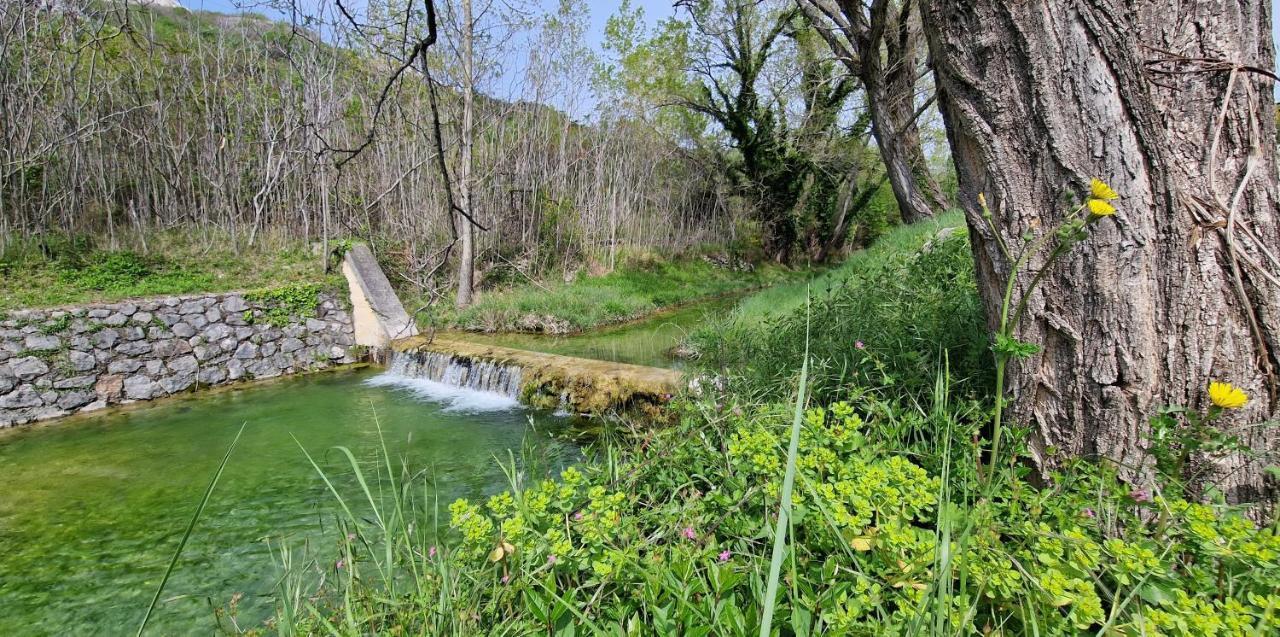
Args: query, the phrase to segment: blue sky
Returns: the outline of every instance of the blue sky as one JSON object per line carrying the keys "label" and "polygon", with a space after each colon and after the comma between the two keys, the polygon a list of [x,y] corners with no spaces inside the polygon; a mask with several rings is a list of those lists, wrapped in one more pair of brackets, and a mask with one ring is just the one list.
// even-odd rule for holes
{"label": "blue sky", "polygon": [[[605,21],[616,11],[619,1],[586,0],[590,13],[590,27],[588,33],[589,46],[593,49],[599,51],[603,36]],[[664,18],[669,17],[674,13],[673,0],[632,0],[632,5],[643,8],[646,20],[651,25]],[[239,12],[235,0],[179,0],[188,9],[199,9],[229,13]],[[1276,44],[1276,48],[1280,50],[1280,15],[1273,11],[1273,40]],[[555,0],[536,0],[546,12],[551,10],[559,3]],[[1276,93],[1280,100],[1280,84],[1277,84]],[[354,0],[352,4],[358,4],[361,0]]]}

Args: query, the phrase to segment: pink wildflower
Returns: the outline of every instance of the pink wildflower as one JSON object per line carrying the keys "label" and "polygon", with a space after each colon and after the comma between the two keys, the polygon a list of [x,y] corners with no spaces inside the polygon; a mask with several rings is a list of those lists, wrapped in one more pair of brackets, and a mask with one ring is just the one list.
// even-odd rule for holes
{"label": "pink wildflower", "polygon": [[549,565],[553,565],[555,564],[557,560],[557,556],[553,554],[552,554],[548,556],[547,563]]}
{"label": "pink wildflower", "polygon": [[1144,489],[1135,489],[1129,493],[1131,498],[1138,502],[1151,502],[1151,495]]}
{"label": "pink wildflower", "polygon": [[863,341],[859,340],[857,340],[854,345],[856,349],[861,350],[865,349],[865,345]]}
{"label": "pink wildflower", "polygon": [[340,559],[336,562],[335,567],[337,569],[343,569],[345,565],[345,559]]}
{"label": "pink wildflower", "polygon": [[729,561],[731,557],[731,551],[727,549],[719,554],[718,558],[720,563],[724,563]]}
{"label": "pink wildflower", "polygon": [[510,577],[509,575],[505,574],[504,575],[501,579],[501,584],[505,584],[509,583]]}
{"label": "pink wildflower", "polygon": [[573,519],[576,521],[581,521],[584,517],[582,511],[574,512]]}
{"label": "pink wildflower", "polygon": [[436,546],[431,546],[429,549],[428,554],[429,558],[433,558],[437,555],[437,550]]}
{"label": "pink wildflower", "polygon": [[1083,516],[1087,518],[1095,518],[1095,512],[1090,508],[1085,508],[1082,513]]}
{"label": "pink wildflower", "polygon": [[696,540],[697,535],[692,527],[685,527],[682,532],[684,537],[689,540]]}

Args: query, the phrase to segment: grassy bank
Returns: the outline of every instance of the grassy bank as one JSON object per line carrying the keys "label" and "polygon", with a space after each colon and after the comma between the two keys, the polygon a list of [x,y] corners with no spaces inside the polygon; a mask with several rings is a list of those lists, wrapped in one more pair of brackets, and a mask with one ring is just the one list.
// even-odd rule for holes
{"label": "grassy bank", "polygon": [[342,284],[340,276],[325,277],[321,261],[300,244],[275,244],[238,252],[222,241],[208,241],[187,235],[166,234],[150,237],[145,250],[141,245],[119,250],[109,250],[78,242],[60,241],[42,247],[38,244],[9,246],[0,262],[0,310],[105,302],[134,297],[199,293],[277,287],[298,283]]}
{"label": "grassy bank", "polygon": [[[980,443],[992,420],[981,383],[955,381],[933,340],[954,329],[962,333],[955,352],[974,356],[981,325],[957,315],[974,293],[964,280],[965,240],[960,234],[920,251],[937,226],[908,229],[827,279],[827,300],[814,300],[808,315],[776,299],[744,303],[735,318],[745,330],[753,313],[765,321],[743,346],[734,331],[721,331],[721,349],[753,358],[732,363],[730,390],[679,399],[675,426],[605,436],[581,465],[554,476],[539,468],[537,449],[508,464],[511,489],[482,501],[459,500],[447,506],[451,526],[436,532],[423,523],[446,505],[431,501],[430,471],[373,464],[358,483],[386,486],[337,496],[368,507],[342,507],[336,553],[285,570],[277,623],[292,632],[432,634],[756,635],[766,615],[781,635],[1268,635],[1280,620],[1280,540],[1274,526],[1255,526],[1236,507],[1187,501],[1177,474],[1164,463],[1177,438],[1151,442],[1159,474],[1155,490],[1135,490],[1116,479],[1116,466],[1076,461],[1043,481],[1029,477],[1024,435],[1014,435],[1001,457],[979,472]],[[816,384],[798,374],[810,346]],[[789,525],[777,521],[788,492],[792,501]],[[979,377],[991,367],[990,358],[970,363]],[[703,346],[714,346],[715,330],[701,335]]]}
{"label": "grassy bank", "polygon": [[778,399],[786,395],[807,342],[814,357],[810,389],[820,401],[838,400],[852,386],[887,386],[901,394],[922,397],[932,391],[933,373],[947,359],[957,393],[988,392],[991,370],[984,324],[963,217],[953,212],[931,221],[895,228],[866,250],[856,253],[842,265],[810,281],[779,285],[745,298],[732,313],[697,330],[690,339],[705,370],[728,375],[741,393]]}
{"label": "grassy bank", "polygon": [[676,259],[648,255],[625,260],[617,270],[602,276],[581,276],[568,283],[554,281],[522,284],[506,290],[483,293],[477,303],[462,311],[446,310],[438,317],[439,324],[474,331],[512,331],[566,334],[641,317],[663,308],[748,288],[770,285],[794,276],[794,271],[767,264],[748,269],[724,267],[696,257]]}

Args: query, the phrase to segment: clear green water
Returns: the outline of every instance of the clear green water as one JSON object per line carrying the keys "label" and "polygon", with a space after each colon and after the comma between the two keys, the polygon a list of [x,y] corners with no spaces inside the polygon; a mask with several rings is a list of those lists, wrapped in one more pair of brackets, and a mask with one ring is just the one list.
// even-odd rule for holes
{"label": "clear green water", "polygon": [[547,353],[657,367],[680,368],[684,363],[670,352],[695,327],[711,315],[730,311],[742,298],[742,294],[734,294],[677,308],[635,321],[578,335],[558,336],[535,334],[495,334],[461,333],[456,336],[470,341]]}
{"label": "clear green water", "polygon": [[391,455],[419,468],[433,467],[440,501],[446,505],[456,497],[479,497],[504,487],[504,479],[495,459],[534,443],[549,451],[542,457],[555,464],[576,457],[575,447],[552,436],[565,421],[526,411],[497,398],[454,393],[426,383],[376,387],[365,382],[378,374],[369,370],[325,374],[209,394],[13,432],[0,433],[0,635],[132,635],[189,518],[228,443],[243,422],[249,425],[169,584],[150,630],[153,634],[211,634],[215,628],[211,604],[222,606],[240,592],[240,626],[258,625],[272,610],[273,577],[279,575],[267,541],[298,547],[307,540],[323,552],[333,539],[323,528],[332,518],[333,500],[297,445],[301,443],[349,494],[356,488],[345,459],[330,448],[347,445],[366,467],[377,461],[379,441],[375,426],[375,412]]}

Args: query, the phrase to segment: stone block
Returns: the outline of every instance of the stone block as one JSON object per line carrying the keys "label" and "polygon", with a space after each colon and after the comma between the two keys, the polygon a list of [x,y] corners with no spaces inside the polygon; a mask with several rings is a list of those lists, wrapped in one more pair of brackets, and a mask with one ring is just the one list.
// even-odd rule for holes
{"label": "stone block", "polygon": [[186,390],[195,384],[196,377],[194,373],[176,375],[161,379],[158,383],[165,393],[172,394]]}
{"label": "stone block", "polygon": [[243,360],[253,359],[257,357],[259,349],[257,345],[249,342],[244,342],[239,345],[235,352],[235,358]]}
{"label": "stone block", "polygon": [[92,369],[97,366],[97,360],[93,355],[77,350],[71,350],[68,355],[71,366],[77,371],[87,371]]}
{"label": "stone block", "polygon": [[91,387],[95,384],[96,376],[82,375],[59,380],[53,383],[53,387],[60,390],[73,389],[83,389]]}
{"label": "stone block", "polygon": [[135,359],[126,358],[113,361],[108,365],[107,371],[111,374],[130,374],[136,371],[142,367],[142,363]]}
{"label": "stone block", "polygon": [[26,350],[41,351],[56,350],[61,348],[62,342],[59,337],[52,335],[33,334],[26,336],[24,343]]}
{"label": "stone block", "polygon": [[179,374],[191,374],[197,371],[199,367],[198,359],[192,355],[184,355],[168,362],[167,366],[173,372]]}
{"label": "stone block", "polygon": [[32,385],[21,385],[15,390],[3,396],[0,396],[0,409],[22,409],[43,406],[43,400],[40,395]]}
{"label": "stone block", "polygon": [[20,380],[29,381],[37,377],[41,376],[49,371],[48,365],[40,359],[35,357],[24,357],[10,360],[8,364],[13,376]]}
{"label": "stone block", "polygon": [[119,334],[117,330],[113,329],[104,329],[93,335],[93,342],[95,347],[107,349],[114,347],[119,340]]}
{"label": "stone block", "polygon": [[162,390],[150,377],[140,374],[126,378],[123,383],[123,389],[125,398],[132,400],[149,400],[158,394]]}
{"label": "stone block", "polygon": [[94,401],[96,397],[93,393],[86,391],[71,391],[63,394],[56,402],[58,407],[65,410],[75,410]]}
{"label": "stone block", "polygon": [[127,356],[140,356],[151,352],[153,347],[149,342],[142,340],[137,341],[132,341],[123,343],[117,346],[115,350],[119,354]]}

